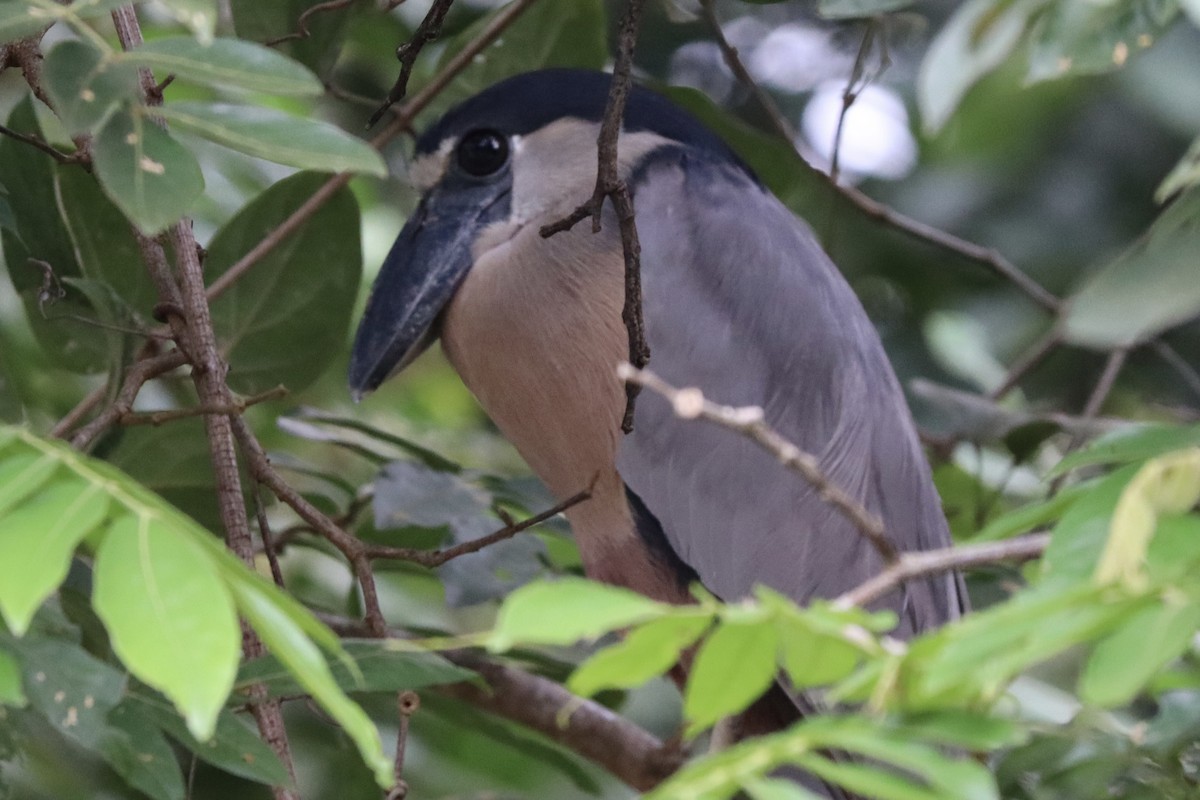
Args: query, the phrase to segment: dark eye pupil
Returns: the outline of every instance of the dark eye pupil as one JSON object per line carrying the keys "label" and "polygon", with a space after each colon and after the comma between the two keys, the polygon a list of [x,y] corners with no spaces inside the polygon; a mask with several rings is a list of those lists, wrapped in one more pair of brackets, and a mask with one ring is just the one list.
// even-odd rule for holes
{"label": "dark eye pupil", "polygon": [[468,174],[481,177],[495,173],[504,166],[508,157],[508,144],[506,138],[494,131],[485,130],[468,133],[460,142],[457,152],[458,165]]}

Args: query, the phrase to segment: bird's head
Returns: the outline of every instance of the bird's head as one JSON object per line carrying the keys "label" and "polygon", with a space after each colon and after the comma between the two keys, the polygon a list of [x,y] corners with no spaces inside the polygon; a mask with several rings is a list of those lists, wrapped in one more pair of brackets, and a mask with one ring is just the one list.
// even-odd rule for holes
{"label": "bird's head", "polygon": [[[438,337],[438,319],[488,243],[503,240],[507,231],[552,212],[567,211],[586,200],[596,176],[597,138],[612,76],[587,70],[551,69],[519,75],[496,84],[452,109],[418,139],[409,177],[421,193],[420,203],[399,235],[380,270],[356,336],[349,373],[350,387],[357,398],[371,391],[420,355]],[[622,165],[627,168],[663,144],[680,144],[738,161],[724,143],[687,112],[650,90],[634,86],[625,108],[620,149]]]}

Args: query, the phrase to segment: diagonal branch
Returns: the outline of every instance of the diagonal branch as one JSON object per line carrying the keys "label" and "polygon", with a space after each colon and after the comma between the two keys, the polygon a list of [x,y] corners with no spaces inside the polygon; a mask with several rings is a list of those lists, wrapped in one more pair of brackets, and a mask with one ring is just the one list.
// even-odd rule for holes
{"label": "diagonal branch", "polygon": [[425,46],[436,39],[440,33],[443,22],[454,0],[433,0],[431,7],[408,42],[399,46],[395,54],[401,65],[401,70],[395,82],[389,91],[384,102],[370,117],[367,124],[368,129],[373,127],[394,104],[405,97],[417,57]]}
{"label": "diagonal branch", "polygon": [[868,580],[834,600],[834,607],[846,608],[855,606],[863,607],[888,594],[909,580],[941,574],[963,569],[1007,562],[1023,562],[1041,557],[1051,537],[1045,532],[1004,541],[949,547],[932,550],[903,553],[898,560]]}
{"label": "diagonal branch", "polygon": [[787,468],[797,473],[817,491],[821,498],[839,510],[870,543],[889,565],[897,563],[901,557],[887,536],[882,522],[858,501],[828,478],[814,455],[802,450],[765,423],[763,409],[756,407],[738,408],[716,404],[706,399],[699,388],[680,389],[672,386],[653,373],[624,364],[618,368],[618,377],[627,382],[634,382],[659,394],[671,403],[676,415],[683,419],[704,419],[744,435],[772,454]]}

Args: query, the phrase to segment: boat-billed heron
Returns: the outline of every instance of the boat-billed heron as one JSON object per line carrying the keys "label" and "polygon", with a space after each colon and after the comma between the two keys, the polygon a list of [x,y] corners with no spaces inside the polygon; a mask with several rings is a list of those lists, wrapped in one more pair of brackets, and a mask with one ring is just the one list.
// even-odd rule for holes
{"label": "boat-billed heron", "polygon": [[[611,79],[607,74],[547,69],[507,79],[456,106],[418,139],[410,176],[423,197],[393,246],[376,280],[353,350],[349,383],[357,395],[373,390],[440,337],[446,356],[492,420],[560,500],[592,487],[592,497],[567,511],[588,576],[670,602],[687,602],[693,580],[724,600],[738,600],[762,583],[800,602],[839,595],[880,571],[883,559],[846,517],[760,447],[728,429],[678,418],[664,398],[644,392],[637,401],[632,434],[620,430],[626,397],[616,367],[628,357],[628,339],[621,315],[624,292],[623,250],[617,222],[608,206],[597,234],[587,222],[545,239],[539,229],[566,216],[592,193],[597,172],[597,137]],[[903,394],[867,314],[808,226],[791,213],[721,139],[665,97],[636,86],[629,96],[618,148],[620,172],[631,190],[641,245],[645,325],[654,371],[676,386],[698,387],[715,402],[763,408],[767,424],[817,457],[825,474],[881,520],[897,551],[948,546],[947,526]],[[898,634],[906,637],[958,616],[965,603],[960,578],[950,575],[912,581],[886,600],[898,615]]]}

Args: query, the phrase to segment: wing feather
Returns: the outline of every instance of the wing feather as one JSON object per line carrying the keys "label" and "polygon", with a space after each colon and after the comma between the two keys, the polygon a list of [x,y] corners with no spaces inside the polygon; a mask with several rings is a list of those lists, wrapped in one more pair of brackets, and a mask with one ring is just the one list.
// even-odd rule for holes
{"label": "wing feather", "polygon": [[[881,518],[898,550],[924,550],[949,544],[946,523],[902,393],[874,329],[849,286],[819,246],[812,232],[774,197],[739,170],[682,147],[658,151],[632,179],[642,253],[645,312],[653,369],[675,385],[700,387],[708,398],[727,405],[762,405],[768,422],[797,445],[817,455],[830,478]],[[729,600],[745,596],[760,581],[800,601],[836,596],[882,569],[881,558],[848,520],[755,444],[719,426],[677,419],[663,399],[645,392],[638,401],[634,431],[622,444],[617,463],[626,482],[659,521],[669,543],[711,591]],[[901,613],[899,633],[907,635],[959,615],[965,600],[957,577],[916,581],[883,602]]]}

